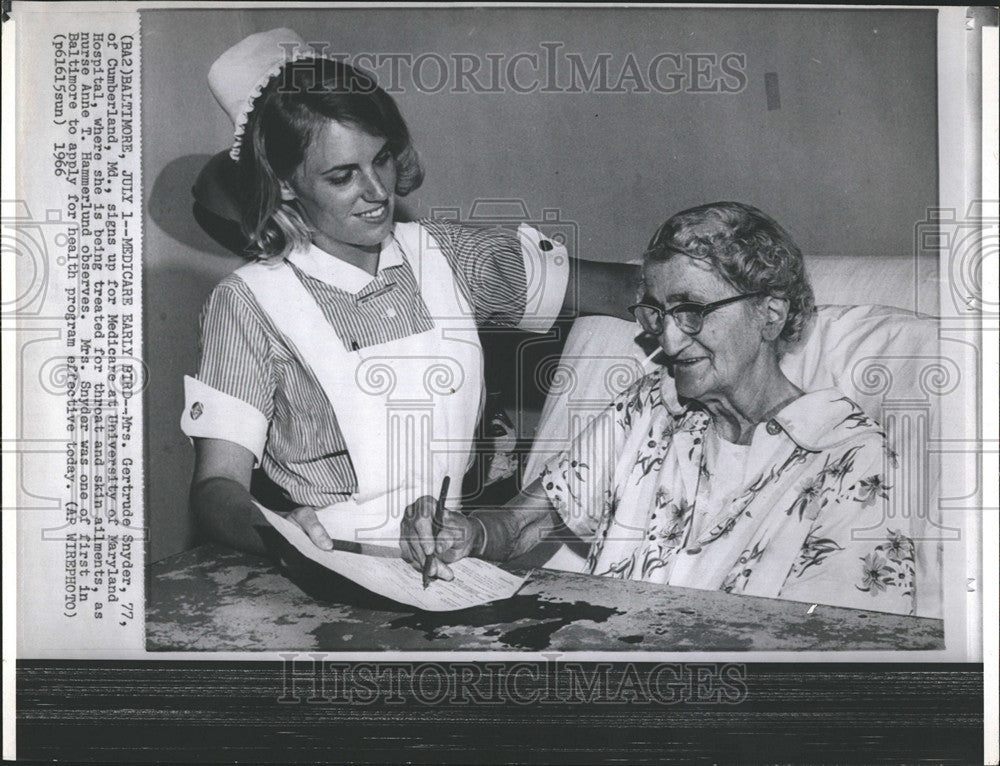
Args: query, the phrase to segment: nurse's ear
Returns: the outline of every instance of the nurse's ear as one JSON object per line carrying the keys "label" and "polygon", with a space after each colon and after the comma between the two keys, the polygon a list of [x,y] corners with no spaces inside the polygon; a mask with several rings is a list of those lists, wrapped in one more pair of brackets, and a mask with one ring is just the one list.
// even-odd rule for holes
{"label": "nurse's ear", "polygon": [[763,302],[764,317],[765,321],[762,330],[762,337],[768,341],[774,341],[779,338],[785,326],[789,311],[789,299],[773,296],[766,296]]}
{"label": "nurse's ear", "polygon": [[279,186],[282,200],[288,202],[295,200],[297,196],[289,181],[279,181]]}

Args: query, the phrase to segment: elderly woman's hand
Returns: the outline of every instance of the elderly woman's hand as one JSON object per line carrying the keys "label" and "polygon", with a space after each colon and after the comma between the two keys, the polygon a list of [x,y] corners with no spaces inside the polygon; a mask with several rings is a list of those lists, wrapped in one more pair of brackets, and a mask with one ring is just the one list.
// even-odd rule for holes
{"label": "elderly woman's hand", "polygon": [[441,529],[435,537],[433,526],[433,518],[437,502],[432,496],[423,496],[407,507],[401,523],[400,544],[402,558],[421,572],[427,556],[434,555],[435,559],[430,572],[432,576],[446,580],[452,580],[454,576],[448,564],[470,555],[476,542],[476,535],[480,528],[478,523],[461,513],[445,511]]}
{"label": "elderly woman's hand", "polygon": [[317,547],[323,550],[330,550],[334,547],[332,540],[319,520],[315,508],[307,506],[301,506],[292,511],[287,518],[297,524]]}

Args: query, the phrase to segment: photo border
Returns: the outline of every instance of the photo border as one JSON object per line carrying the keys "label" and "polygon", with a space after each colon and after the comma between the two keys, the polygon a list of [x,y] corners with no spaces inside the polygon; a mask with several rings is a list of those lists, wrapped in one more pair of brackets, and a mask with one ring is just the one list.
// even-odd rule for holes
{"label": "photo border", "polygon": [[[290,707],[270,706],[272,692],[286,672],[280,663],[247,662],[246,653],[155,653],[142,662],[47,659],[17,661],[17,723],[22,757],[77,760],[117,755],[131,759],[150,754],[144,737],[153,732],[153,740],[180,758],[197,754],[202,761],[260,753],[260,744],[232,742],[231,727],[240,725],[239,711],[251,708],[271,721],[256,720],[255,742],[280,738],[298,723],[287,751],[302,759],[316,758],[317,747],[340,748],[346,759],[366,760],[370,751],[349,749],[374,741],[379,724],[404,733],[436,761],[448,754],[479,752],[473,747],[492,742],[492,757],[505,742],[535,743],[531,733],[540,717],[531,715],[512,726],[498,716],[486,728],[458,735],[459,743],[447,741],[445,731],[436,742],[419,723],[400,724],[397,711],[390,708],[371,718],[372,729],[359,730],[354,716],[338,719],[327,714],[301,722]],[[764,735],[776,751],[764,753],[769,760],[795,757],[813,743],[823,743],[814,753],[819,760],[841,752],[862,760],[865,753],[883,756],[880,747],[899,749],[884,753],[885,762],[936,752],[957,762],[974,762],[978,751],[969,748],[969,735],[983,729],[982,709],[977,715],[972,701],[983,699],[983,665],[974,663],[948,664],[913,662],[857,664],[858,657],[849,652],[813,665],[810,653],[791,653],[805,661],[786,664],[774,652],[761,664],[753,652],[739,654],[751,677],[760,679],[758,707],[736,708],[746,719],[729,729],[704,711],[660,711],[651,716],[634,716],[634,706],[623,702],[611,712],[583,705],[585,721],[621,727],[631,721],[637,739],[665,748],[681,746],[685,757],[731,757],[733,743],[755,755]],[[618,667],[651,661],[691,661],[692,654],[600,653],[620,661]],[[817,716],[844,715],[826,728],[808,730],[818,720],[792,702],[814,695]],[[538,659],[536,655],[490,653],[476,658],[507,663],[508,672],[520,662]],[[144,703],[149,716],[122,729],[122,716]],[[643,750],[626,750],[633,760],[663,761],[664,752]],[[982,615],[982,640],[995,642],[995,619]],[[13,675],[5,662],[4,684],[5,708],[13,699]],[[4,555],[4,591],[10,593],[14,556]],[[985,586],[996,578],[984,569],[978,594],[980,608],[990,592]],[[5,611],[4,656],[10,658],[11,636],[10,608]],[[995,432],[989,408],[981,411],[984,438]],[[665,735],[692,726],[700,733],[690,740]],[[421,653],[420,661],[453,659],[450,653]],[[732,652],[697,655],[708,662],[733,657]],[[944,145],[943,129],[938,137],[942,163],[954,148]],[[561,758],[572,761],[573,742],[567,738]],[[794,721],[803,731],[782,731],[781,720]],[[836,689],[821,678],[828,674],[846,682]],[[950,709],[945,723],[927,710]],[[995,540],[988,536],[981,553],[995,552]],[[985,677],[996,679],[995,651]],[[414,745],[395,751],[414,761]],[[983,530],[995,529],[996,518],[987,514]],[[5,755],[8,747],[8,723],[14,716],[4,716]],[[4,513],[5,540],[15,520]],[[215,700],[210,704],[190,704],[190,696]],[[899,704],[899,690],[911,688],[913,694]],[[884,718],[885,709],[896,702],[893,721]],[[967,645],[973,656],[985,646],[972,641]],[[938,204],[945,208],[950,198],[943,188]],[[548,732],[559,725],[559,715],[551,715]],[[984,469],[996,463],[995,454],[982,460]],[[61,704],[52,705],[54,689],[60,689]],[[5,481],[5,507],[15,507],[6,500],[12,484]],[[985,369],[995,373],[994,360],[987,356]],[[232,697],[248,699],[233,711]],[[5,54],[15,35],[4,34]],[[378,653],[378,660],[391,660],[395,653]],[[623,753],[618,749],[602,753],[608,759]],[[262,8],[258,5],[224,4],[228,7]],[[142,7],[177,7],[155,2]],[[859,685],[866,687],[866,695],[857,695]],[[5,401],[14,387],[5,385]],[[563,715],[581,715],[576,707]],[[846,741],[842,751],[829,749]],[[14,376],[5,364],[5,379]],[[462,714],[444,706],[456,718]],[[865,729],[863,722],[880,722]],[[997,328],[983,325],[984,333]]]}

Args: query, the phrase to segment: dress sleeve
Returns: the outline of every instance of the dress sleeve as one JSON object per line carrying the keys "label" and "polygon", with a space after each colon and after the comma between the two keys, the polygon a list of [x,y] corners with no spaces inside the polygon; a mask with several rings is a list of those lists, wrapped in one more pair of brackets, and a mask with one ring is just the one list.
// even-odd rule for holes
{"label": "dress sleeve", "polygon": [[569,258],[565,247],[546,237],[530,226],[521,225],[516,233],[499,228],[480,228],[432,219],[420,221],[439,243],[446,258],[465,289],[474,309],[478,325],[516,328],[539,333],[547,331],[558,317],[564,301],[569,278]]}
{"label": "dress sleeve", "polygon": [[616,477],[626,442],[643,410],[658,406],[658,377],[647,376],[616,397],[612,404],[595,417],[574,439],[568,449],[549,460],[540,474],[541,485],[553,506],[570,529],[583,540],[589,540],[615,513],[617,500]]}
{"label": "dress sleeve", "polygon": [[259,309],[237,279],[223,281],[210,295],[201,316],[201,362],[197,378],[185,377],[185,408],[181,421],[182,431],[189,437],[217,438],[237,443],[251,451],[259,462],[263,453],[269,421],[272,415],[275,386],[271,349]]}
{"label": "dress sleeve", "polygon": [[916,574],[915,549],[906,517],[890,507],[890,487],[885,480],[894,454],[882,439],[872,438],[859,445],[846,447],[828,460],[820,473],[802,491],[811,496],[805,507],[819,508],[779,594],[781,598],[854,608],[904,614],[914,614],[916,599]]}

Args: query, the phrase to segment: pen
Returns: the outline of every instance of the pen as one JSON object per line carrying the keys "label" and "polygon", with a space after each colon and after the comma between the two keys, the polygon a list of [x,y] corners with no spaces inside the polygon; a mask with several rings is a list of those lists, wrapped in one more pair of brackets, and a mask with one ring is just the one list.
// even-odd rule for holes
{"label": "pen", "polygon": [[[441,529],[443,525],[443,516],[446,496],[450,485],[450,476],[446,475],[443,480],[440,491],[432,523],[432,529],[435,539],[437,534]],[[432,553],[425,558],[422,571],[422,581],[424,590],[428,587],[431,581],[431,576],[430,572],[434,559],[434,554]]]}

